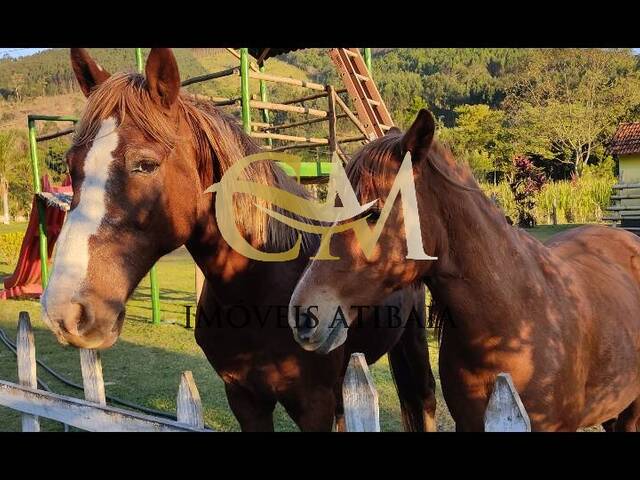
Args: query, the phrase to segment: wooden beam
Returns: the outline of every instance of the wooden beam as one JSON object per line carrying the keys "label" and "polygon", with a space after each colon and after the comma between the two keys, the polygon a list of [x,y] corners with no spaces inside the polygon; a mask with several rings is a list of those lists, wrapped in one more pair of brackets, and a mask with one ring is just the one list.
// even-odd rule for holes
{"label": "wooden beam", "polygon": [[182,373],[177,400],[177,416],[178,422],[186,424],[199,429],[204,429],[204,423],[201,399],[191,371],[186,371]]}
{"label": "wooden beam", "polygon": [[337,95],[335,96],[336,102],[352,122],[358,129],[364,135],[369,139],[369,134],[360,120],[356,116],[348,107],[344,101]]}
{"label": "wooden beam", "polygon": [[109,432],[201,432],[210,430],[193,427],[176,421],[154,417],[113,407],[100,405],[83,400],[42,391],[0,380],[0,405],[22,412],[59,421],[86,431]]}
{"label": "wooden beam", "polygon": [[613,189],[620,190],[636,188],[640,188],[640,183],[630,183],[626,184],[622,183],[621,184],[617,184],[612,187]]}
{"label": "wooden beam", "polygon": [[80,349],[80,359],[85,398],[88,401],[102,405],[106,405],[106,397],[102,369],[100,353],[94,349]]}
{"label": "wooden beam", "polygon": [[198,83],[209,80],[234,75],[239,75],[239,67],[233,67],[228,69],[216,72],[193,77],[183,81],[181,85],[184,87],[193,84]]}
{"label": "wooden beam", "polygon": [[484,426],[486,432],[531,432],[531,425],[528,415],[509,374],[507,373],[499,373],[496,378],[493,391],[489,400],[485,413]]}
{"label": "wooden beam", "polygon": [[307,81],[273,75],[259,72],[250,72],[249,77],[261,80],[297,86],[325,92],[325,86],[314,82],[309,82]]}
{"label": "wooden beam", "polygon": [[276,147],[270,148],[269,151],[273,151],[275,152],[280,151],[284,151],[292,149],[311,148],[323,146],[321,144],[307,143],[298,143],[296,144],[287,145]]}
{"label": "wooden beam", "polygon": [[251,100],[249,103],[251,107],[265,109],[283,111],[306,114],[318,117],[327,117],[327,112],[322,110],[314,109],[298,106],[278,104],[276,103],[256,101],[257,100]]}
{"label": "wooden beam", "polygon": [[36,138],[36,142],[40,142],[53,139],[73,133],[75,130],[74,126],[73,128],[70,128],[58,131],[50,134],[46,134],[39,136]]}
{"label": "wooden beam", "polygon": [[[16,343],[16,349],[18,372],[18,377],[20,385],[35,389],[37,389],[37,368],[34,337],[28,312],[22,310],[19,315]],[[27,414],[22,414],[22,432],[40,432],[40,425],[38,416]]]}
{"label": "wooden beam", "polygon": [[281,102],[282,104],[287,105],[309,101],[320,98],[323,98],[327,96],[327,92],[320,92],[320,93],[309,95],[307,96],[294,99]]}
{"label": "wooden beam", "polygon": [[287,135],[271,133],[262,133],[254,132],[250,135],[255,138],[259,138],[279,140],[287,141],[304,142],[315,144],[329,144],[328,140],[323,138],[308,137]]}
{"label": "wooden beam", "polygon": [[345,375],[343,385],[343,397],[345,421],[347,432],[380,432],[379,415],[378,394],[369,371],[364,355],[361,353],[352,353]]}

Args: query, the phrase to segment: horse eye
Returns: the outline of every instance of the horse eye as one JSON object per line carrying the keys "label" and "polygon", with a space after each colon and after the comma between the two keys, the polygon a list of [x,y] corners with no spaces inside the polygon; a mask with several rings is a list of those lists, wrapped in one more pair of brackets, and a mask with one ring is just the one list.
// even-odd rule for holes
{"label": "horse eye", "polygon": [[367,222],[370,223],[375,223],[380,217],[381,213],[379,209],[371,209],[367,217]]}
{"label": "horse eye", "polygon": [[134,168],[133,166],[132,172],[137,173],[151,174],[159,168],[159,163],[155,161],[147,159],[143,159],[135,163]]}

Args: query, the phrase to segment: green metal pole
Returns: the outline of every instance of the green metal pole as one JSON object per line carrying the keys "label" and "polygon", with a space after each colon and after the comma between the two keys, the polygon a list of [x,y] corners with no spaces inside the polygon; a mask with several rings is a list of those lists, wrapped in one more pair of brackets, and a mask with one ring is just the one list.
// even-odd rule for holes
{"label": "green metal pole", "polygon": [[[260,81],[260,96],[262,102],[268,102],[268,95],[266,83],[262,78]],[[262,111],[263,121],[268,124],[270,123],[270,115],[268,109],[263,109]],[[264,63],[259,67],[260,72],[264,74],[265,68]],[[273,143],[271,138],[267,139],[267,144],[271,147]]]}
{"label": "green metal pole", "polygon": [[136,48],[135,50],[136,60],[136,64],[138,72],[139,73],[143,73],[143,66],[142,49],[140,48]]}
{"label": "green metal pole", "polygon": [[249,54],[247,48],[240,48],[240,64],[241,86],[242,119],[244,132],[249,134],[251,133],[251,116],[250,105],[249,82]]}
{"label": "green metal pole", "polygon": [[[155,325],[160,324],[160,319],[161,313],[160,309],[159,286],[157,278],[157,272],[156,265],[151,267],[149,274],[152,308],[152,323]],[[136,48],[135,51],[137,69],[139,73],[143,74],[143,67],[142,48]]]}
{"label": "green metal pole", "polygon": [[364,51],[364,57],[365,63],[369,72],[369,74],[372,78],[372,65],[371,48],[365,48]]}
{"label": "green metal pole", "polygon": [[[36,196],[35,199],[38,210],[38,219],[39,247],[41,266],[41,282],[43,290],[46,288],[48,281],[48,242],[46,230],[46,209],[42,200]],[[33,179],[34,190],[36,194],[41,192],[41,186],[38,161],[36,135],[35,120],[28,118],[28,130]]]}

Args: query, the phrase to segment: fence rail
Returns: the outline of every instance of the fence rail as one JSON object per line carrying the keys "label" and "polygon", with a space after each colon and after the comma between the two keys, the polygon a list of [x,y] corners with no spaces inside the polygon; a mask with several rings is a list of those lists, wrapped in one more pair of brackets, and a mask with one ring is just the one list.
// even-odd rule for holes
{"label": "fence rail", "polygon": [[27,312],[20,312],[17,331],[16,348],[19,384],[0,380],[0,405],[22,412],[22,431],[40,432],[40,418],[42,417],[61,422],[66,425],[89,431],[158,432],[183,432],[187,431],[206,432],[212,431],[204,426],[201,400],[192,373],[188,371],[182,373],[177,396],[177,421],[131,411],[107,405],[100,354],[95,350],[80,349],[80,359],[85,398],[84,400],[37,389],[37,371],[36,352],[31,322]]}
{"label": "fence rail", "polygon": [[[80,349],[80,359],[85,399],[74,398],[38,389],[37,366],[34,337],[28,312],[20,312],[17,331],[16,348],[19,384],[0,380],[0,405],[22,412],[22,431],[40,432],[40,417],[48,418],[76,428],[89,431],[158,432],[213,432],[204,425],[202,402],[191,371],[182,372],[177,395],[177,421],[114,407],[107,405],[99,350]],[[364,355],[360,353],[352,353],[346,372],[342,389],[346,432],[381,432],[378,398],[378,394]],[[497,375],[497,379],[485,413],[485,431],[524,432],[532,431],[529,418],[508,372]]]}

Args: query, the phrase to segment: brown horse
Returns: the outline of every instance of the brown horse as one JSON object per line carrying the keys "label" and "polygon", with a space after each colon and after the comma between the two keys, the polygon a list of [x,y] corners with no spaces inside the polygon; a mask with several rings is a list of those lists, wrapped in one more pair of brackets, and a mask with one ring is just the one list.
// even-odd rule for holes
{"label": "brown horse", "polygon": [[[83,49],[71,49],[72,67],[88,101],[67,156],[74,188],[72,208],[58,241],[50,282],[42,298],[43,318],[61,342],[84,348],[108,348],[118,339],[125,318],[125,303],[141,279],[159,258],[184,243],[206,278],[197,313],[196,340],[224,382],[229,404],[243,430],[273,430],[273,410],[278,401],[302,430],[330,430],[335,416],[340,427],[342,379],[349,355],[356,349],[364,352],[371,363],[388,351],[408,430],[434,429],[434,385],[422,328],[363,330],[352,342],[324,357],[304,350],[296,343],[286,320],[290,296],[319,239],[305,235],[300,258],[285,262],[258,262],[238,254],[224,240],[217,226],[214,196],[202,192],[220,179],[231,164],[259,150],[250,137],[243,133],[236,122],[207,103],[200,103],[181,91],[177,62],[169,49],[152,49],[146,65],[146,77],[138,74],[107,74]],[[294,243],[298,232],[259,211],[252,195],[235,195],[233,206],[242,236],[255,248],[270,252],[286,250]],[[305,197],[305,190],[272,161],[253,163],[244,173],[247,179],[281,188]],[[407,289],[389,298],[389,302],[400,306],[417,305],[424,311],[424,292]]]}
{"label": "brown horse", "polygon": [[[320,347],[330,334],[329,317],[334,306],[326,304],[327,295],[345,308],[362,304],[418,281],[427,284],[436,303],[431,312],[442,320],[439,368],[445,399],[459,431],[483,431],[483,416],[497,373],[509,372],[527,410],[534,430],[568,431],[617,419],[616,430],[637,430],[640,413],[640,239],[631,233],[602,226],[583,226],[558,235],[543,244],[524,231],[509,225],[504,216],[480,190],[467,167],[457,164],[450,153],[434,139],[435,123],[430,113],[423,109],[405,135],[396,132],[365,146],[351,161],[348,174],[362,204],[380,198],[380,210],[407,151],[411,154],[422,242],[425,252],[438,260],[406,260],[405,212],[396,201],[371,257],[364,256],[352,231],[334,235],[330,253],[341,258],[336,261],[312,261],[292,296],[291,305],[320,305],[318,330],[309,338],[313,348]],[[337,292],[333,286],[339,278],[341,287]],[[374,209],[371,221],[380,213]]]}

